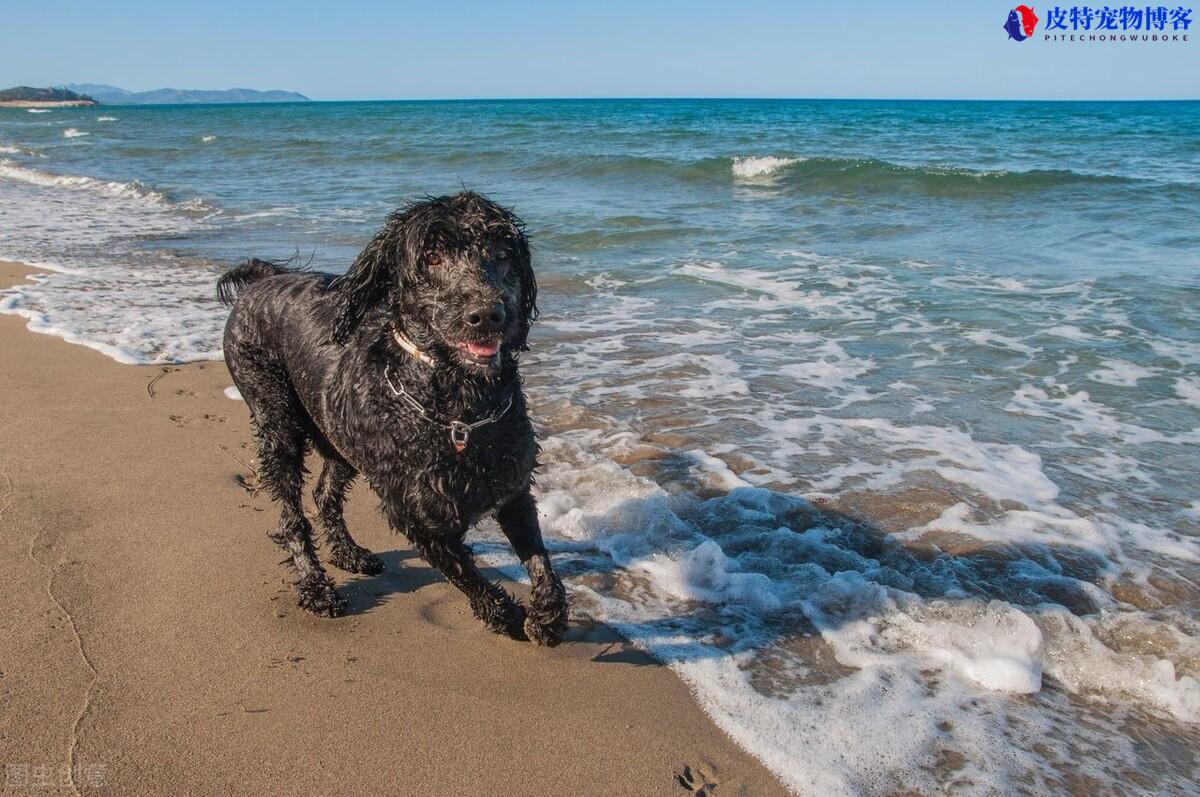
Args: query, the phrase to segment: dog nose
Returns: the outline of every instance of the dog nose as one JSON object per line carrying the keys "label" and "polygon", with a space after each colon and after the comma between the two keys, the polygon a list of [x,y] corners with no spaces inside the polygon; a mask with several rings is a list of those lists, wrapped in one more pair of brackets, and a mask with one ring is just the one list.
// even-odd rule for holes
{"label": "dog nose", "polygon": [[506,319],[506,310],[503,303],[496,303],[490,306],[478,306],[467,309],[464,315],[464,321],[472,331],[487,333],[496,332],[501,330]]}

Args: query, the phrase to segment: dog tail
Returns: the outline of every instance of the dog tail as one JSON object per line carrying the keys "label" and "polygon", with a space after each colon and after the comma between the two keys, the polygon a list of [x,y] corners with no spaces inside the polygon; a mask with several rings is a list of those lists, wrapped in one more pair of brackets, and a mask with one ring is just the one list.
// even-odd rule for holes
{"label": "dog tail", "polygon": [[216,288],[218,298],[223,304],[232,305],[236,300],[239,293],[252,283],[264,278],[295,270],[282,263],[252,258],[227,272],[218,280]]}

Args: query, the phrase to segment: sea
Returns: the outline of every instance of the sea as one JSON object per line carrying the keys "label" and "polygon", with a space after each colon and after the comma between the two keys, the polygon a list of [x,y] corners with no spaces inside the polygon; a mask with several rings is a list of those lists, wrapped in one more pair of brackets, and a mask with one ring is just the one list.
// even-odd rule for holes
{"label": "sea", "polygon": [[[343,271],[391,210],[412,199],[472,188],[514,208],[529,225],[543,308],[522,366],[545,452],[536,490],[549,546],[570,587],[576,616],[609,624],[677,673],[712,720],[798,794],[1196,794],[1200,764],[1200,103],[685,100],[516,100],[0,110],[0,256],[42,267],[34,283],[0,291],[0,311],[25,315],[30,329],[95,348],[123,364],[219,360],[224,309],[214,298],[215,277],[244,257],[299,258],[316,270]],[[479,557],[516,575],[520,570],[494,526],[472,536]]]}

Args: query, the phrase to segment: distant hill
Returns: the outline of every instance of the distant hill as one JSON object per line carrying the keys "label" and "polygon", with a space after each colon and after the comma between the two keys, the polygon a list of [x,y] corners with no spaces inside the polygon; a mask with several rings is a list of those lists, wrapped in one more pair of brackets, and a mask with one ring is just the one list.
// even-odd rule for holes
{"label": "distant hill", "polygon": [[17,105],[37,104],[66,105],[94,105],[98,104],[94,98],[86,94],[76,92],[63,88],[37,88],[25,86],[20,86],[0,91],[0,103]]}
{"label": "distant hill", "polygon": [[307,97],[299,93],[279,90],[260,91],[246,88],[236,88],[224,90],[203,90],[166,88],[140,92],[133,92],[114,86],[102,84],[69,84],[64,88],[77,92],[85,92],[101,102],[112,105],[119,104],[201,104],[299,102],[310,101]]}
{"label": "distant hill", "polygon": [[71,91],[86,94],[98,99],[111,95],[127,95],[132,93],[124,89],[114,86],[103,84],[67,84],[64,88]]}

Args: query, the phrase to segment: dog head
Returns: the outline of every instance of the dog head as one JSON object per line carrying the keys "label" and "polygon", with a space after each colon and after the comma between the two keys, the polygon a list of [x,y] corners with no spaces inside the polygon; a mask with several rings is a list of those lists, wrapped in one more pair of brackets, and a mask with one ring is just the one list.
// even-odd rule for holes
{"label": "dog head", "polygon": [[354,262],[350,270],[332,284],[340,303],[334,326],[334,340],[344,343],[368,314],[384,308],[395,327],[424,349],[463,369],[482,374],[497,373],[504,358],[526,349],[530,325],[536,316],[536,283],[523,224],[513,213],[479,194],[465,191],[452,196],[432,197],[397,210]]}

